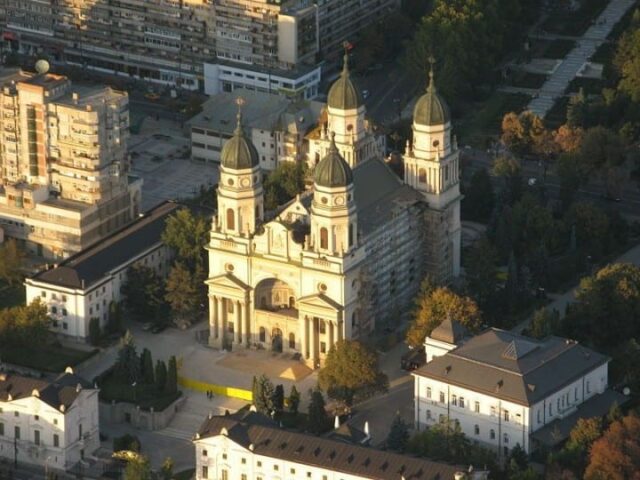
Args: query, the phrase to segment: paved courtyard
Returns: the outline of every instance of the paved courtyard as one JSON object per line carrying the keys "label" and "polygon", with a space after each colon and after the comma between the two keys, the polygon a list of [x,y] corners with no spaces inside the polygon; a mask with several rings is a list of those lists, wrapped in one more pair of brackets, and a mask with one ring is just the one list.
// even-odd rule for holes
{"label": "paved courtyard", "polygon": [[156,120],[152,117],[148,117],[143,121],[139,134],[132,135],[129,141],[129,145],[132,158],[132,172],[144,179],[142,195],[142,210],[146,211],[164,200],[189,198],[198,194],[201,187],[209,188],[218,182],[218,169],[216,165],[194,162],[190,160],[190,140],[182,134],[180,123],[165,119]]}

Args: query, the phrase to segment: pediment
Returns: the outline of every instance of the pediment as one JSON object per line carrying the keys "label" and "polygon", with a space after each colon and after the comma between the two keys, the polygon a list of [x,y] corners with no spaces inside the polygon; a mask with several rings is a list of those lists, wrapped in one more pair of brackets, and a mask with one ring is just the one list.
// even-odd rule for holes
{"label": "pediment", "polygon": [[301,297],[298,301],[299,308],[302,309],[306,307],[313,309],[323,309],[328,310],[334,312],[338,312],[344,309],[342,305],[328,297],[327,295],[319,293],[317,294]]}
{"label": "pediment", "polygon": [[230,273],[225,274],[210,278],[205,282],[206,284],[220,288],[232,289],[236,290],[240,289],[247,293],[252,288]]}

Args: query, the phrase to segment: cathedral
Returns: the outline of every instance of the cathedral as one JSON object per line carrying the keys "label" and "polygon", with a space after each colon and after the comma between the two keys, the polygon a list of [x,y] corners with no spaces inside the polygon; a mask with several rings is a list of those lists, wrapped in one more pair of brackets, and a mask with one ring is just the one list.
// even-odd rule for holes
{"label": "cathedral", "polygon": [[233,136],[224,146],[221,157],[217,215],[213,221],[209,245],[209,345],[218,348],[261,348],[296,354],[312,368],[320,366],[336,340],[364,338],[376,328],[394,328],[400,320],[400,313],[411,305],[425,273],[446,284],[459,275],[461,234],[458,148],[452,135],[449,109],[437,91],[432,73],[426,92],[420,97],[414,109],[413,136],[404,153],[404,179],[399,178],[386,164],[366,123],[364,102],[350,75],[346,57],[342,75],[332,86],[328,96],[327,119],[318,142],[309,152],[322,154],[313,171],[314,186],[274,212],[265,212],[262,179],[257,151],[243,131],[241,113]]}

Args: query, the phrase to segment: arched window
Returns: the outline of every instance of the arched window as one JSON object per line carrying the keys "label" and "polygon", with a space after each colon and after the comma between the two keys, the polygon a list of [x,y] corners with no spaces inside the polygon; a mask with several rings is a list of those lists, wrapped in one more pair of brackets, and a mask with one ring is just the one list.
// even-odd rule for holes
{"label": "arched window", "polygon": [[494,440],[495,438],[495,430],[491,429],[490,432],[490,439]]}
{"label": "arched window", "polygon": [[265,342],[266,340],[266,331],[264,327],[260,327],[259,332],[259,341],[261,342]]}
{"label": "arched window", "polygon": [[320,230],[320,247],[324,249],[328,249],[328,232],[327,228],[323,227]]}
{"label": "arched window", "polygon": [[226,212],[226,219],[227,229],[230,230],[234,230],[235,228],[235,214],[233,209],[229,208],[228,208]]}
{"label": "arched window", "polygon": [[296,346],[295,335],[294,333],[290,333],[289,336],[289,348],[291,349],[295,349]]}
{"label": "arched window", "polygon": [[351,318],[351,322],[352,328],[356,326],[357,320],[356,312],[353,312]]}
{"label": "arched window", "polygon": [[419,180],[420,183],[426,183],[427,179],[426,169],[422,168],[420,168],[418,172]]}
{"label": "arched window", "polygon": [[260,208],[261,207],[257,206],[255,208],[255,221],[258,222],[260,218]]}
{"label": "arched window", "polygon": [[348,245],[350,248],[353,244],[353,224],[350,223],[348,227]]}

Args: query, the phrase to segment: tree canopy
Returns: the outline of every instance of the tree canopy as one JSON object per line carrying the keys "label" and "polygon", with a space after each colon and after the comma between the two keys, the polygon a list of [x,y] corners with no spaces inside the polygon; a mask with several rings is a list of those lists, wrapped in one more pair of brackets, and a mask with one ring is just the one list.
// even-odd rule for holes
{"label": "tree canopy", "polygon": [[471,298],[459,295],[445,287],[438,287],[424,292],[418,297],[418,304],[413,321],[407,333],[407,343],[413,347],[421,346],[424,342],[426,336],[430,334],[444,319],[448,317],[461,323],[471,332],[478,332],[482,324],[481,313],[477,305]]}
{"label": "tree canopy", "polygon": [[584,476],[585,480],[628,480],[640,478],[640,419],[635,414],[631,414],[618,421],[612,423],[603,436],[594,442],[590,450],[589,463]]}
{"label": "tree canopy", "polygon": [[299,193],[304,190],[305,180],[305,176],[307,171],[306,162],[300,162],[296,163],[290,162],[283,162],[278,165],[275,170],[268,175],[264,182],[265,198],[265,208],[269,210],[274,209],[292,199]]}
{"label": "tree canopy", "polygon": [[22,268],[24,259],[24,253],[19,248],[16,241],[13,239],[8,239],[7,241],[0,245],[0,279],[12,286],[21,282],[23,278]]}
{"label": "tree canopy", "polygon": [[29,305],[12,307],[0,311],[0,345],[10,345],[14,346],[27,345],[36,345],[39,343],[44,342],[49,334],[49,325],[51,321],[47,311],[47,307],[41,302],[39,298],[35,298]]}
{"label": "tree canopy", "polygon": [[318,376],[318,385],[332,398],[344,401],[347,405],[351,405],[355,396],[366,397],[380,391],[385,391],[388,387],[388,377],[379,369],[377,356],[360,342],[352,340],[338,340],[329,351],[325,363]]}
{"label": "tree canopy", "polygon": [[195,215],[187,208],[182,208],[168,218],[162,235],[162,239],[165,244],[176,251],[177,258],[183,262],[192,272],[196,267],[203,268],[206,263],[206,252],[204,248],[208,239],[209,227],[208,223],[203,217]]}

